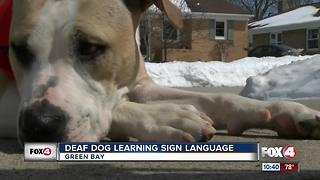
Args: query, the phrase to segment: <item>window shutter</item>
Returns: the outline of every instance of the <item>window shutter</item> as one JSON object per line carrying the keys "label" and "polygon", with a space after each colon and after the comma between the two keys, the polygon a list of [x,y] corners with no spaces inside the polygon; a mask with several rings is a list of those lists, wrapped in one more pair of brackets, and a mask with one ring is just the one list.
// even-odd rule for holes
{"label": "window shutter", "polygon": [[209,22],[209,37],[211,38],[215,38],[215,20],[214,19],[210,19]]}
{"label": "window shutter", "polygon": [[227,39],[230,40],[234,40],[234,21],[232,20],[228,20],[227,23],[227,29],[228,27],[227,34]]}

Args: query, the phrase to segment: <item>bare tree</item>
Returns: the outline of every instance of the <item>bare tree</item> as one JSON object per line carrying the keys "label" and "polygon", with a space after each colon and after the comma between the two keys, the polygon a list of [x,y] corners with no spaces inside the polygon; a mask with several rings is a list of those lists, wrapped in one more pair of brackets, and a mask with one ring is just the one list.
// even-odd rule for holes
{"label": "bare tree", "polygon": [[152,44],[151,38],[152,34],[152,30],[151,21],[153,13],[147,12],[143,17],[143,18],[140,23],[140,30],[141,48],[142,54],[146,55],[145,56],[145,61],[150,62],[152,57],[151,53],[152,53],[151,49],[152,45],[151,42]]}
{"label": "bare tree", "polygon": [[302,5],[309,4],[316,2],[320,2],[319,1],[311,0],[288,0],[288,5],[290,9],[298,7]]}
{"label": "bare tree", "polygon": [[[180,39],[181,33],[177,33],[177,29],[175,27],[171,26],[168,20],[164,14],[163,12],[162,12],[154,6],[152,6],[144,15],[140,24],[140,37],[142,41],[142,48],[141,48],[144,54],[146,55],[145,60],[148,61],[152,61],[153,59],[152,44],[152,40],[151,36],[152,36],[154,31],[157,34],[161,34],[159,41],[161,41],[162,47],[162,60],[160,61],[165,62],[167,59],[167,50],[168,46],[172,41],[172,39]],[[171,0],[177,7],[183,11],[187,9],[188,8],[184,0]],[[155,19],[161,20],[161,25],[160,23],[158,27],[154,27],[152,22],[154,18]]]}
{"label": "bare tree", "polygon": [[231,2],[237,5],[238,5],[250,13],[254,15],[253,20],[258,20],[268,16],[274,13],[276,9],[277,4],[277,0],[228,0]]}
{"label": "bare tree", "polygon": [[[259,20],[274,14],[277,13],[278,5],[279,0],[228,0],[234,4],[238,5],[249,12],[250,13],[254,15],[253,21]],[[320,2],[320,0],[282,0],[287,3],[289,9],[292,9],[298,7],[302,5],[313,3]]]}
{"label": "bare tree", "polygon": [[217,50],[220,56],[220,61],[225,62],[227,57],[228,57],[229,53],[228,49],[231,45],[232,43],[229,41],[217,41],[217,43],[214,48]]}

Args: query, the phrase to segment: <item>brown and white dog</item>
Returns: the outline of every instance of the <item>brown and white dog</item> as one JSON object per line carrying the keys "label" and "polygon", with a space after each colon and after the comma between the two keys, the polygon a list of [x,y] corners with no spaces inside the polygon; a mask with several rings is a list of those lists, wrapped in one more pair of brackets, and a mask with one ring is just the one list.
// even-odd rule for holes
{"label": "brown and white dog", "polygon": [[181,27],[181,12],[168,0],[15,0],[14,5],[14,11],[10,36],[10,62],[16,79],[15,83],[8,81],[4,75],[0,74],[1,91],[0,133],[2,137],[15,136],[17,131],[20,142],[33,141],[98,141],[107,136],[115,140],[127,140],[130,136],[142,141],[185,141],[190,142],[211,139],[216,129],[227,129],[230,135],[239,135],[248,128],[265,128],[277,131],[279,135],[288,138],[320,138],[320,113],[303,105],[291,102],[266,102],[245,98],[237,95],[190,92],[162,87],[154,84],[146,72],[143,59],[139,50],[137,31],[140,17],[147,8],[153,4],[160,8],[177,27]]}

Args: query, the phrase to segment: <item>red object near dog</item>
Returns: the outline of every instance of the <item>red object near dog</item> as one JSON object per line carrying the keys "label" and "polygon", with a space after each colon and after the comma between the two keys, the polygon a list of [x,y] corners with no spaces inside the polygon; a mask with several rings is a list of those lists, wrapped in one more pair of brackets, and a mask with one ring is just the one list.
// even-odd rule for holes
{"label": "red object near dog", "polygon": [[1,4],[0,5],[0,27],[1,25],[0,32],[0,70],[2,70],[10,79],[14,79],[14,77],[9,61],[8,53],[9,43],[9,37],[10,27],[12,12],[12,0],[3,0]]}

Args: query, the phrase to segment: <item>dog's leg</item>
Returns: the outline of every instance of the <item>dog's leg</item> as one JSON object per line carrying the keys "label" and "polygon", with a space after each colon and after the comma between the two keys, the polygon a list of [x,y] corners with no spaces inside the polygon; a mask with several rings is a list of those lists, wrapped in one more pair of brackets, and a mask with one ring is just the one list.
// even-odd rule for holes
{"label": "dog's leg", "polygon": [[132,137],[142,141],[174,141],[185,142],[204,141],[210,139],[216,131],[212,126],[212,120],[202,113],[198,112],[195,108],[189,105],[181,105],[161,103],[153,105],[135,103],[126,101],[118,105],[113,111],[113,120],[110,131],[108,136],[114,140],[127,140],[128,137]]}
{"label": "dog's leg", "polygon": [[3,75],[1,71],[0,72],[0,137],[3,138],[13,138],[17,136],[17,122],[16,117],[18,109],[20,98],[19,98],[16,86],[14,82],[9,80]]}
{"label": "dog's leg", "polygon": [[161,87],[150,82],[149,84],[137,85],[134,91],[129,94],[132,101],[143,103],[163,103],[163,102],[179,104],[189,104],[194,106],[200,111],[205,113],[214,120],[215,128],[220,129],[227,129],[230,135],[240,135],[244,131],[251,128],[264,128],[277,131],[280,136],[291,138],[303,138],[308,137],[320,139],[320,112],[311,109],[301,104],[283,101],[281,102],[269,102],[256,100],[247,98],[232,94],[218,93],[201,93],[185,91],[172,88]]}

